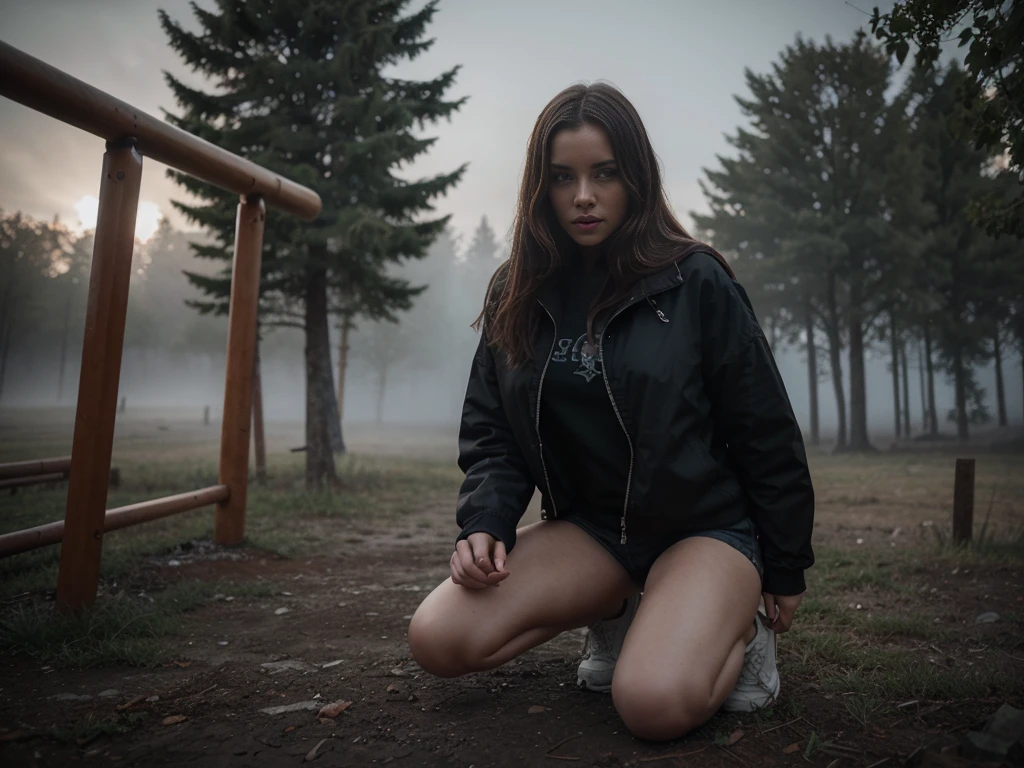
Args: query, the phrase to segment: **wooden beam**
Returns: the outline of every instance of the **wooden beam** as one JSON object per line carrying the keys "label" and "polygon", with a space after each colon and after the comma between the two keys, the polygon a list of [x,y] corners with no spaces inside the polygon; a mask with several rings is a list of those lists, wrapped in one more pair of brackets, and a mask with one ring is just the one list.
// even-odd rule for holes
{"label": "wooden beam", "polygon": [[219,482],[231,489],[230,498],[217,505],[214,539],[217,544],[239,544],[244,537],[252,416],[252,395],[262,249],[265,217],[265,207],[261,199],[243,197],[238,207],[236,222],[236,235],[232,271],[223,416],[222,423]]}
{"label": "wooden beam", "polygon": [[0,464],[0,480],[25,478],[38,475],[69,472],[71,465],[71,456],[6,463]]}
{"label": "wooden beam", "polygon": [[109,141],[115,141],[124,136],[137,137],[137,152],[223,189],[243,195],[260,195],[270,205],[305,220],[313,220],[320,213],[321,201],[315,192],[148,114],[50,65],[0,41],[0,95]]}
{"label": "wooden beam", "polygon": [[[104,533],[211,505],[226,500],[230,493],[226,486],[218,485],[190,492],[113,509],[106,512],[103,522]],[[0,535],[0,557],[6,557],[61,542],[65,528],[63,520],[11,533]]]}
{"label": "wooden beam", "polygon": [[98,583],[114,427],[142,167],[142,159],[130,138],[108,145],[103,158],[99,204],[87,304],[71,464],[56,600],[58,609],[75,611],[88,607],[95,599]]}

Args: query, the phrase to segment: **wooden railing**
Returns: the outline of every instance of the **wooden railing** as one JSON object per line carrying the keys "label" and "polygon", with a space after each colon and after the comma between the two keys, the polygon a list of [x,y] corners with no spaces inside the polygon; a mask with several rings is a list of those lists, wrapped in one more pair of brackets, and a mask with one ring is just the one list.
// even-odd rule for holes
{"label": "wooden railing", "polygon": [[[238,544],[244,536],[257,306],[266,205],[309,221],[320,213],[321,201],[315,192],[162,121],[0,41],[0,95],[105,139],[97,219],[84,332],[81,369],[64,521],[0,536],[0,557],[61,541],[62,545],[56,597],[58,608],[75,611],[92,604],[97,593],[104,532],[216,503],[214,539],[219,544]],[[106,511],[106,505],[136,218],[144,156],[156,160],[242,197],[237,212],[229,313],[224,405],[218,486]],[[17,465],[0,465],[0,476],[19,477]],[[32,462],[42,467],[59,458]]]}

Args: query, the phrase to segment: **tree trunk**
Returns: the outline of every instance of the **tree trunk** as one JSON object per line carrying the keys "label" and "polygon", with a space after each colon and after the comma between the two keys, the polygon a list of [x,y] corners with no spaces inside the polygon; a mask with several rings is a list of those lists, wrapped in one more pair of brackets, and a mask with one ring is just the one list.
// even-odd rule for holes
{"label": "tree trunk", "polygon": [[2,397],[6,368],[6,363],[10,346],[12,322],[6,321],[0,324],[0,401]]}
{"label": "tree trunk", "polygon": [[261,485],[265,483],[267,478],[266,463],[266,452],[262,388],[260,352],[260,342],[257,336],[254,359],[253,374],[252,399],[252,410],[254,445],[255,469],[255,478],[257,483]]}
{"label": "tree trunk", "polygon": [[332,452],[338,454],[345,454],[346,448],[343,439],[333,377],[329,340],[329,335],[324,346],[325,362],[320,369],[319,391],[321,400],[324,406],[324,415],[327,420],[328,438]]}
{"label": "tree trunk", "polygon": [[894,404],[895,435],[897,439],[902,438],[902,428],[900,394],[900,372],[897,335],[895,315],[891,310],[889,314],[890,326],[890,336],[892,364],[891,363]]}
{"label": "tree trunk", "polygon": [[61,402],[63,394],[63,386],[65,373],[67,342],[68,341],[71,305],[71,287],[73,287],[69,279],[69,288],[66,300],[59,361],[57,403]]}
{"label": "tree trunk", "polygon": [[344,401],[345,385],[347,369],[347,358],[349,351],[349,337],[352,325],[352,318],[348,315],[344,315],[340,330],[337,391],[337,407],[339,419],[339,424],[343,423],[344,417]]}
{"label": "tree trunk", "polygon": [[809,393],[811,444],[816,446],[820,444],[819,406],[818,399],[818,377],[813,313],[809,305],[805,309],[805,329],[807,336],[807,356]]}
{"label": "tree trunk", "polygon": [[928,409],[927,403],[928,403],[925,379],[925,357],[923,343],[920,337],[917,341],[919,366],[920,399],[922,411],[922,432],[927,434],[929,430]]}
{"label": "tree trunk", "polygon": [[1002,366],[1002,352],[1000,344],[1000,335],[997,327],[994,337],[994,348],[995,370],[997,399],[998,421],[1000,427],[1005,427],[1008,423]]}
{"label": "tree trunk", "polygon": [[903,404],[903,434],[905,438],[909,439],[912,433],[911,426],[909,399],[909,378],[907,357],[906,350],[906,340],[900,342],[900,355],[902,366]]}
{"label": "tree trunk", "polygon": [[853,284],[850,289],[848,316],[850,376],[850,436],[849,451],[872,452],[876,450],[870,443],[867,428],[866,381],[865,381],[863,336],[862,301],[859,285]]}
{"label": "tree trunk", "polygon": [[834,272],[830,272],[828,278],[826,331],[829,344],[830,363],[837,408],[838,428],[834,452],[841,452],[847,449],[846,402],[842,376],[841,352],[842,348],[836,293],[836,278]]}
{"label": "tree trunk", "polygon": [[958,337],[954,344],[953,357],[957,428],[958,442],[965,443],[969,439],[967,406],[966,399],[966,379],[967,373],[964,369],[962,343]]}
{"label": "tree trunk", "polygon": [[330,367],[326,275],[326,268],[311,265],[306,269],[305,310],[306,423],[306,452],[305,483],[308,490],[318,490],[326,483],[333,485],[337,480],[331,448],[321,385],[324,377],[321,370],[325,364]]}
{"label": "tree trunk", "polygon": [[378,373],[378,382],[376,406],[376,422],[379,424],[383,422],[383,411],[386,388],[386,381],[388,365],[385,361]]}
{"label": "tree trunk", "polygon": [[928,431],[930,435],[934,436],[938,434],[938,423],[935,402],[934,371],[932,362],[931,343],[930,331],[926,325],[925,332],[925,359],[927,375]]}

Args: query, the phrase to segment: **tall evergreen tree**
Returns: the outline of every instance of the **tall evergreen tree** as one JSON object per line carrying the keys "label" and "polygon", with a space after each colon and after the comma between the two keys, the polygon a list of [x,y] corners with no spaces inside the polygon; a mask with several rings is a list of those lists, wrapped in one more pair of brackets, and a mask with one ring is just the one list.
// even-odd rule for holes
{"label": "tall evergreen tree", "polygon": [[[384,76],[384,68],[419,55],[433,44],[423,35],[436,10],[436,0],[408,15],[401,15],[409,0],[318,0],[302,4],[257,0],[219,0],[211,12],[191,4],[200,30],[190,33],[161,10],[160,20],[172,46],[189,66],[217,83],[212,93],[193,88],[165,73],[182,112],[168,117],[173,123],[316,190],[323,202],[322,216],[308,225],[280,215],[267,217],[264,277],[279,306],[300,311],[306,339],[306,483],[313,488],[335,477],[328,430],[338,422],[328,334],[329,294],[362,295],[359,276],[368,272],[377,280],[391,263],[422,256],[449,217],[427,218],[434,200],[458,182],[466,168],[410,182],[394,172],[430,149],[435,139],[415,136],[413,130],[451,116],[465,100],[445,100],[459,70],[456,66],[431,80],[420,81]],[[190,178],[177,176],[179,183],[207,204],[178,206],[199,223],[223,234],[222,244],[229,244],[234,200]]]}
{"label": "tall evergreen tree", "polygon": [[[827,340],[839,422],[836,450],[873,450],[867,435],[867,396],[864,370],[865,348],[887,291],[894,285],[893,246],[895,222],[907,217],[902,200],[915,197],[909,186],[904,99],[885,101],[891,73],[889,62],[861,34],[851,43],[816,45],[798,38],[767,74],[745,73],[751,96],[736,98],[751,124],[729,140],[739,153],[735,158],[718,158],[722,169],[708,172],[704,188],[712,214],[694,217],[700,229],[710,234],[716,244],[737,253],[737,270],[753,287],[755,309],[762,298],[788,334],[798,333],[806,349],[812,397],[816,401],[817,361],[814,332],[820,327]],[[850,366],[850,430],[846,430],[846,405],[841,358],[848,341]],[[901,254],[903,271],[911,254]],[[816,405],[812,403],[812,425],[816,423]],[[748,280],[744,264],[749,264],[752,280]]]}
{"label": "tall evergreen tree", "polygon": [[976,149],[955,130],[961,108],[959,99],[963,89],[974,87],[955,63],[942,70],[933,69],[916,74],[911,87],[920,93],[914,111],[914,134],[919,142],[930,149],[922,158],[925,175],[924,200],[934,209],[925,249],[926,267],[921,276],[929,292],[923,310],[927,347],[934,345],[940,367],[953,379],[955,398],[953,413],[959,440],[968,440],[971,420],[983,422],[982,392],[974,379],[972,365],[987,359],[992,326],[988,309],[998,303],[1002,280],[1000,274],[1010,269],[1004,251],[1009,246],[1017,246],[1017,242],[1005,238],[1001,244],[973,224],[967,213],[970,200],[993,193],[1000,182],[982,174],[988,155],[984,149]]}

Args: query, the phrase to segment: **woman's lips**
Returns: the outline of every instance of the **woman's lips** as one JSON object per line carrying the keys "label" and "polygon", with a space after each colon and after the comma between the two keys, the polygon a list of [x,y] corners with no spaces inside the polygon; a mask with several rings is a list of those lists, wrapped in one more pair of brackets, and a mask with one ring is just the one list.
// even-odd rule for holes
{"label": "woman's lips", "polygon": [[573,222],[574,226],[584,231],[589,231],[595,229],[603,220],[596,220],[594,221],[581,221]]}

